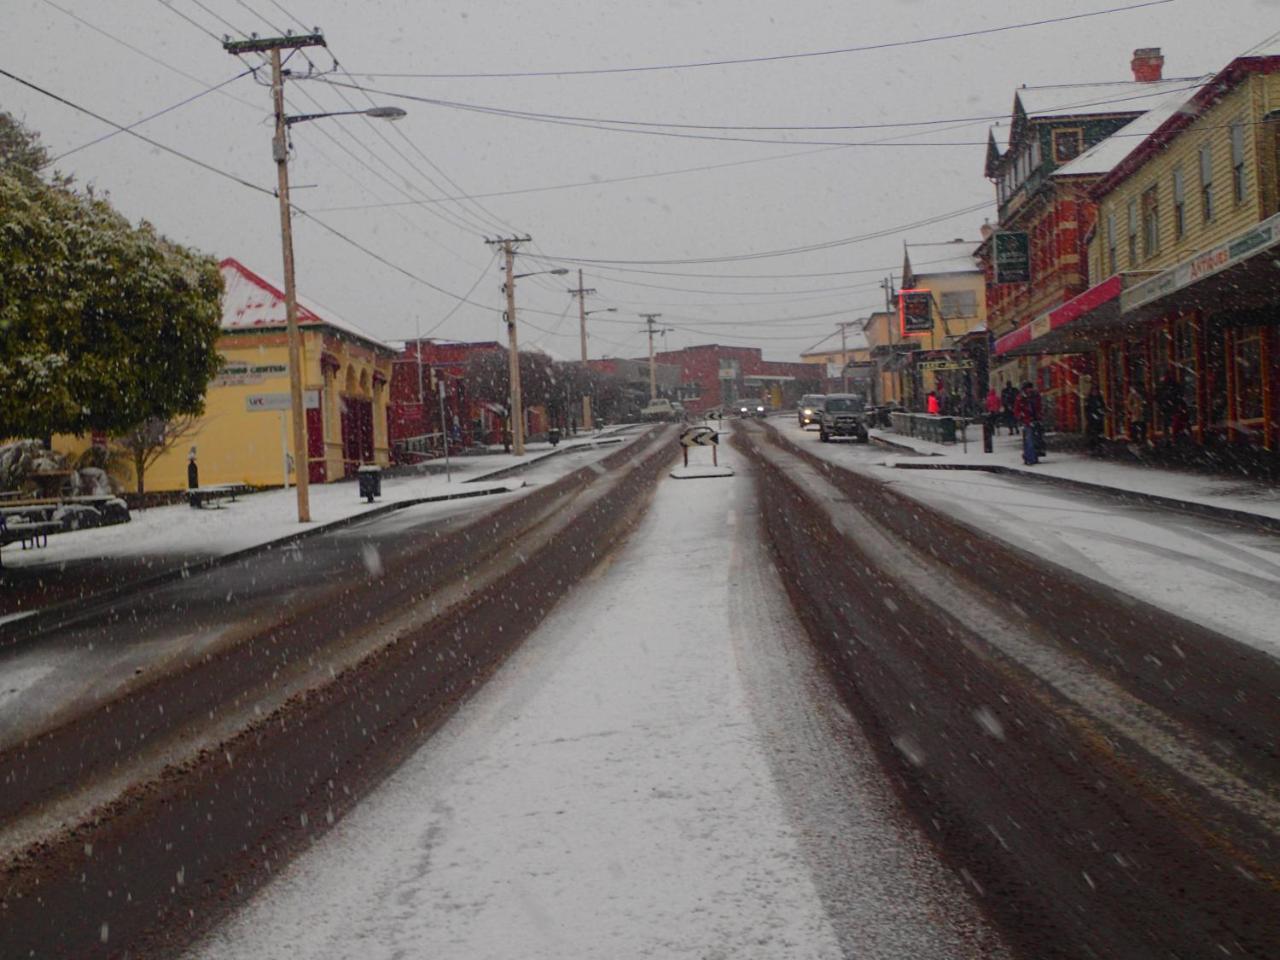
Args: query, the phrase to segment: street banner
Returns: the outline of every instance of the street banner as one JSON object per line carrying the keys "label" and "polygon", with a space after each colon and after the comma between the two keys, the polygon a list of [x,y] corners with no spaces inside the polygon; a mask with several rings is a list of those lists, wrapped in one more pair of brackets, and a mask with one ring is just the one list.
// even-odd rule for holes
{"label": "street banner", "polygon": [[1029,233],[1020,231],[1003,231],[993,235],[993,257],[994,279],[995,284],[1018,283],[1026,283],[1031,281],[1031,266]]}

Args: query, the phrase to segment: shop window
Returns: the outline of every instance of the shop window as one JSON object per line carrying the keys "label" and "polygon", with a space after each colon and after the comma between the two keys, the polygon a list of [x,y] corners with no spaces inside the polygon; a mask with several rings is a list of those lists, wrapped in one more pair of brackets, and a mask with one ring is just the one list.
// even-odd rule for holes
{"label": "shop window", "polygon": [[1172,180],[1173,204],[1175,239],[1180,239],[1184,236],[1186,227],[1185,208],[1185,182],[1183,170],[1180,166],[1174,170]]}
{"label": "shop window", "polygon": [[1138,259],[1138,209],[1136,200],[1129,200],[1127,209],[1128,266],[1132,269],[1137,265]]}
{"label": "shop window", "polygon": [[1235,360],[1235,373],[1238,417],[1241,421],[1260,420],[1263,416],[1262,332],[1258,327],[1244,331],[1236,341]]}
{"label": "shop window", "polygon": [[1213,221],[1214,213],[1213,180],[1212,154],[1211,145],[1206,144],[1200,148],[1199,156],[1201,201],[1202,215],[1205,222]]}
{"label": "shop window", "polygon": [[1054,158],[1056,164],[1063,164],[1073,159],[1082,152],[1082,131],[1077,128],[1053,131],[1052,138]]}
{"label": "shop window", "polygon": [[1143,192],[1141,199],[1141,209],[1144,255],[1148,259],[1157,255],[1159,247],[1159,221],[1158,186],[1154,184]]}
{"label": "shop window", "polygon": [[1245,197],[1245,169],[1244,126],[1243,121],[1237,120],[1230,125],[1230,136],[1233,186],[1234,199],[1238,203],[1243,202]]}

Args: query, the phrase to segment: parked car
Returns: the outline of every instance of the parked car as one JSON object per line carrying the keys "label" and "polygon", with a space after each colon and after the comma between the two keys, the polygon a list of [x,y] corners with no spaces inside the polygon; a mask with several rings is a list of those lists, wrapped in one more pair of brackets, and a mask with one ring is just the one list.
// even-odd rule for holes
{"label": "parked car", "polygon": [[854,394],[833,394],[827,396],[819,418],[820,442],[828,442],[836,437],[853,438],[856,442],[865,443],[869,440],[866,418],[866,408],[862,396]]}
{"label": "parked car", "polygon": [[801,398],[797,411],[799,426],[805,430],[810,425],[817,424],[822,407],[826,399],[826,395],[806,395]]}
{"label": "parked car", "polygon": [[768,410],[768,406],[763,400],[751,399],[739,400],[738,407],[739,415],[744,418],[750,417],[765,418]]}
{"label": "parked car", "polygon": [[682,419],[683,407],[678,405],[667,399],[654,399],[641,410],[641,419],[645,421],[674,421]]}

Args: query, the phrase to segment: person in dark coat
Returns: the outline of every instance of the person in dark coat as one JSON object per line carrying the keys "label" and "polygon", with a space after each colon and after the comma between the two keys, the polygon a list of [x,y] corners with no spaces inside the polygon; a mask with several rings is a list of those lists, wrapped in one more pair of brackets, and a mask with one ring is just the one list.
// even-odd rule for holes
{"label": "person in dark coat", "polygon": [[1011,436],[1017,432],[1017,420],[1015,416],[1014,409],[1018,395],[1018,391],[1010,381],[1004,387],[1001,394],[1002,408],[1006,425]]}
{"label": "person in dark coat", "polygon": [[1025,465],[1035,465],[1043,454],[1042,428],[1040,423],[1041,411],[1041,398],[1031,382],[1026,381],[1014,404],[1014,415],[1022,429],[1023,445],[1023,460]]}
{"label": "person in dark coat", "polygon": [[1100,445],[1104,430],[1107,407],[1098,385],[1095,381],[1091,386],[1084,405],[1086,437],[1089,451],[1096,452]]}

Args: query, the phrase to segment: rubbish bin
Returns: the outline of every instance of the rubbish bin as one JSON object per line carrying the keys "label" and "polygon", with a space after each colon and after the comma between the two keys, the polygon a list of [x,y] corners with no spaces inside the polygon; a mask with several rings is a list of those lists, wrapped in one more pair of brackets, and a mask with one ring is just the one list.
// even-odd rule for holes
{"label": "rubbish bin", "polygon": [[548,430],[547,438],[549,443],[554,447],[561,441],[561,430],[554,428]]}
{"label": "rubbish bin", "polygon": [[381,467],[375,464],[366,464],[359,467],[357,471],[359,490],[359,495],[370,503],[377,497],[381,497]]}

